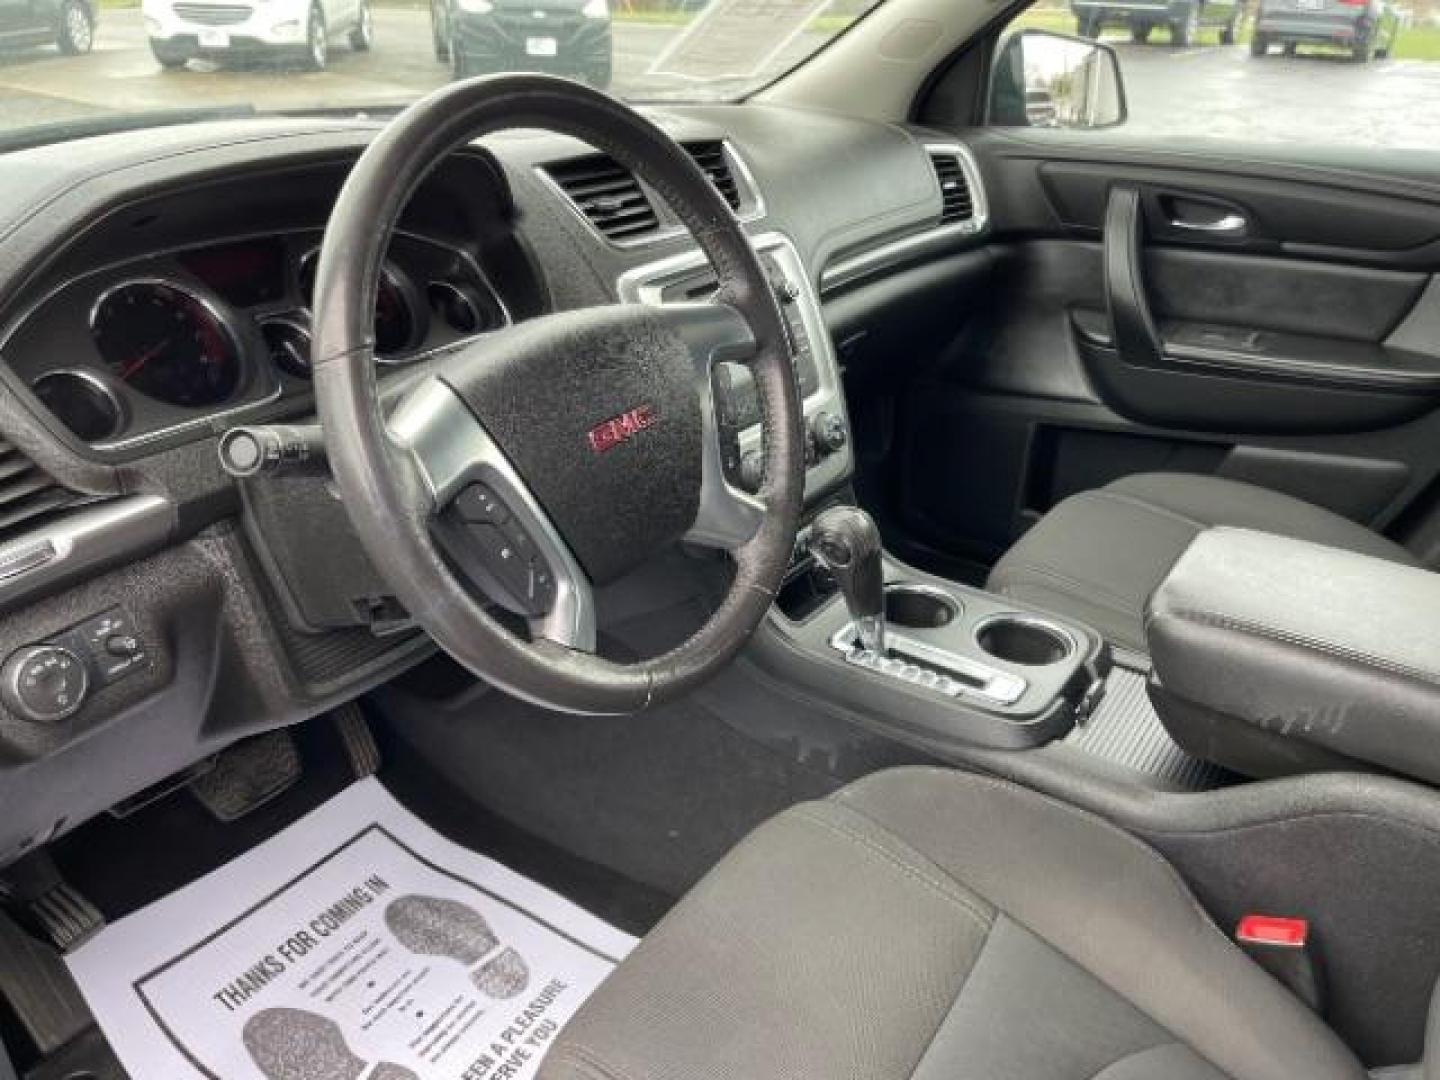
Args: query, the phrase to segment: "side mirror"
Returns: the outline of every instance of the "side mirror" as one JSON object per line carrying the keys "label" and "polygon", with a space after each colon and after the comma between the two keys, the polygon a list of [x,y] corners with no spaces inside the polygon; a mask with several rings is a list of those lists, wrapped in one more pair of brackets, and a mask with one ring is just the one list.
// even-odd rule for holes
{"label": "side mirror", "polygon": [[999,126],[1086,129],[1113,127],[1125,121],[1126,105],[1118,58],[1112,48],[1091,40],[1046,31],[1026,29],[1010,34],[999,47],[992,73],[988,123]]}

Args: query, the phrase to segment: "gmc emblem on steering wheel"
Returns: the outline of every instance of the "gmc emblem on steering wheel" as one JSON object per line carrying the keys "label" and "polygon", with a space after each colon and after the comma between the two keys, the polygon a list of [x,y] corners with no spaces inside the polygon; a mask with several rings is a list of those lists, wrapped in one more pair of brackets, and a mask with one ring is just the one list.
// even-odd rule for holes
{"label": "gmc emblem on steering wheel", "polygon": [[589,447],[596,453],[605,453],[646,429],[654,426],[659,420],[659,415],[651,405],[643,404],[602,422],[588,432]]}

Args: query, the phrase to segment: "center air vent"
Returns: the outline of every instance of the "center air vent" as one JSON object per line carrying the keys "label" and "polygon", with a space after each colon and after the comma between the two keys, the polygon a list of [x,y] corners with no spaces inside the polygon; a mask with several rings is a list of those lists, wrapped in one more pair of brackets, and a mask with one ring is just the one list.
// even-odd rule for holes
{"label": "center air vent", "polygon": [[0,439],[0,543],[6,542],[29,527],[39,524],[43,519],[79,502],[84,498],[58,484],[37,466],[20,450],[4,439]]}
{"label": "center air vent", "polygon": [[733,210],[739,211],[742,203],[739,188],[723,143],[718,140],[685,144],[684,148],[709,179]]}
{"label": "center air vent", "polygon": [[950,224],[972,220],[974,216],[974,207],[971,191],[961,159],[956,153],[931,151],[930,158],[938,180],[942,196],[941,224]]}
{"label": "center air vent", "polygon": [[[593,154],[544,166],[544,170],[593,226],[608,239],[621,242],[641,240],[661,231],[661,220],[647,190],[630,171],[605,154]],[[730,153],[721,139],[685,143],[683,147],[734,211],[739,212],[749,198],[752,205],[759,202],[754,193],[743,193]]]}
{"label": "center air vent", "polygon": [[654,208],[634,175],[606,155],[592,155],[546,166],[546,171],[597,230],[609,239],[619,241],[637,239],[658,229],[659,221]]}

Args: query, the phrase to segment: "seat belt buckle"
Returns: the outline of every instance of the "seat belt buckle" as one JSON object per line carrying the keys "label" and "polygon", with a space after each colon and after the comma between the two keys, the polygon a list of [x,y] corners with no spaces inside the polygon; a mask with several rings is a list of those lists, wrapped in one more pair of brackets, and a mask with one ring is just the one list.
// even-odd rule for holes
{"label": "seat belt buckle", "polygon": [[1247,914],[1240,919],[1234,934],[1235,941],[1246,954],[1317,1013],[1322,1013],[1324,1006],[1324,989],[1323,970],[1311,937],[1310,925],[1307,919],[1256,914]]}

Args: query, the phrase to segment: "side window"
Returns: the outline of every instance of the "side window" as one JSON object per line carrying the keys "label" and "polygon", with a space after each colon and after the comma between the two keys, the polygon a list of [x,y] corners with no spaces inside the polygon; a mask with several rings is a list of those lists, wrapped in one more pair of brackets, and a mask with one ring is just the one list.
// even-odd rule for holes
{"label": "side window", "polygon": [[[993,125],[1074,128],[1119,127],[1126,137],[1148,140],[1213,137],[1245,142],[1303,142],[1308,144],[1432,148],[1440,144],[1440,2],[1416,0],[1410,8],[1388,0],[1042,0],[1013,19],[1001,37],[993,69],[989,117]],[[1113,102],[1096,102],[1095,93],[1106,89],[1094,77],[1076,79],[1075,72],[1095,72],[1114,66],[1122,115],[1116,116]],[[1099,42],[1114,64],[1086,54],[1083,41]]]}

